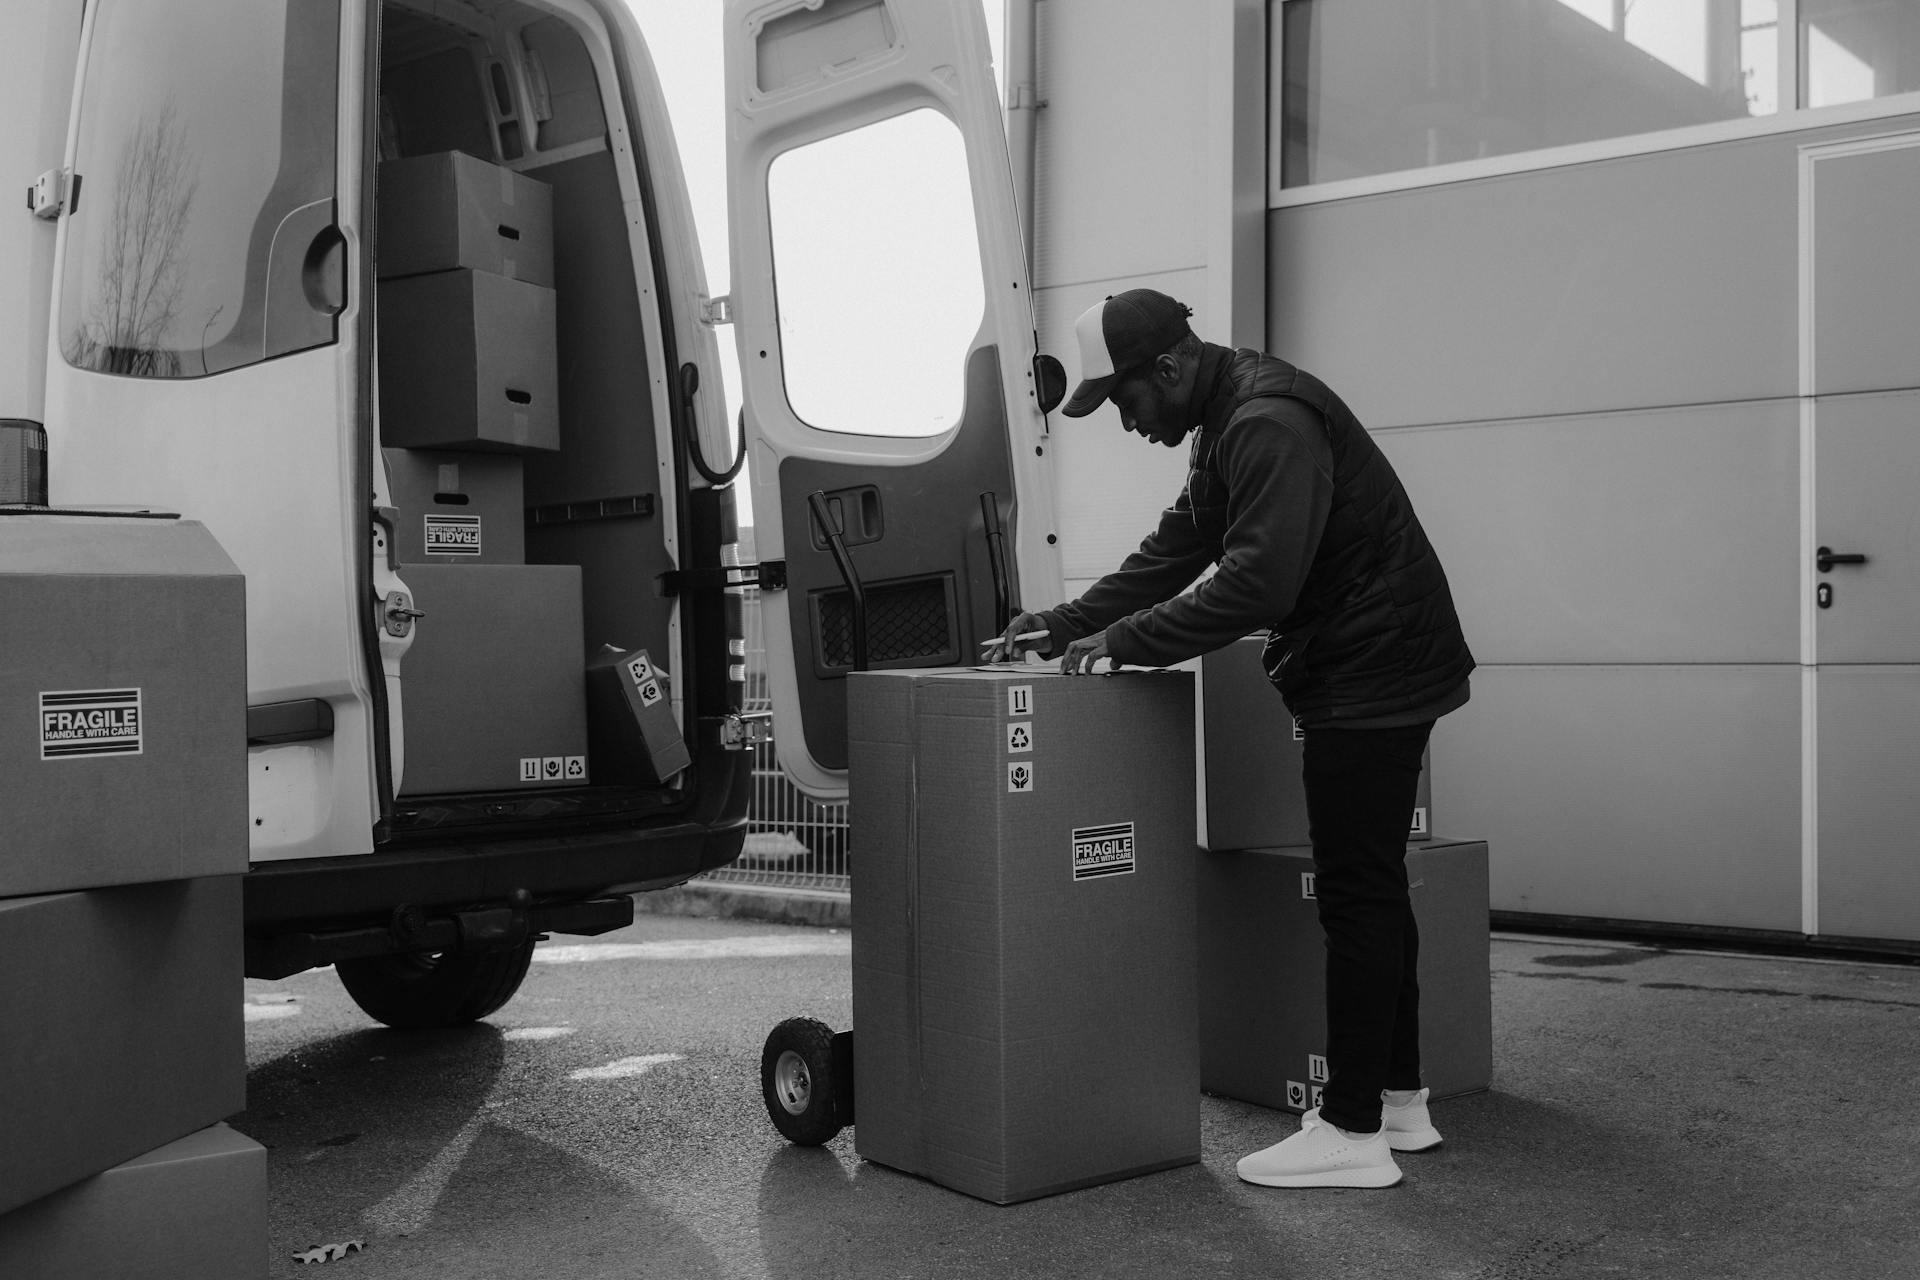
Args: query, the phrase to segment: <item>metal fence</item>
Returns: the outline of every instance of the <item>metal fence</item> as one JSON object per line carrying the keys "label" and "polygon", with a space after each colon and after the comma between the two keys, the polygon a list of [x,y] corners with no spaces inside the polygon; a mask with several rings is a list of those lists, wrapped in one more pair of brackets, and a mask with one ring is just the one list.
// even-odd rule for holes
{"label": "metal fence", "polygon": [[[718,882],[846,892],[849,888],[847,808],[845,802],[819,802],[803,794],[788,781],[777,760],[778,742],[769,740],[754,747],[753,794],[749,811],[749,830],[742,856],[733,864],[709,873],[703,878]],[[744,590],[743,608],[747,671],[745,711],[769,709],[763,617],[757,588]]]}

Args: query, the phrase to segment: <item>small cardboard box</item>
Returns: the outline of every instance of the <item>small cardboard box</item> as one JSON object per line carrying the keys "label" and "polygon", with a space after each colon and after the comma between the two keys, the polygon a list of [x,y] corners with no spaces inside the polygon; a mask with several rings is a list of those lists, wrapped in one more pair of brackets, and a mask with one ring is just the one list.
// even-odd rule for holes
{"label": "small cardboard box", "polygon": [[[1261,665],[1264,636],[1246,637],[1201,658],[1203,765],[1205,776],[1205,846],[1213,850],[1280,847],[1309,843],[1309,825],[1302,776],[1302,739]],[[1408,839],[1429,840],[1432,830],[1430,749],[1423,763]]]}
{"label": "small cardboard box", "polygon": [[581,573],[574,565],[431,565],[408,566],[401,573],[423,615],[400,671],[405,751],[399,795],[412,796],[586,784],[589,775],[584,693]]}
{"label": "small cardboard box", "polygon": [[378,171],[377,266],[381,280],[467,267],[550,288],[554,283],[551,189],[547,184],[459,151],[382,161]]}
{"label": "small cardboard box", "polygon": [[396,532],[396,556],[399,563],[519,564],[525,560],[525,541],[522,460],[514,455],[385,448],[391,498],[399,514]]}
{"label": "small cardboard box", "polygon": [[[1201,1073],[1206,1091],[1271,1107],[1302,1111],[1317,1105],[1326,1070],[1325,947],[1317,915],[1310,847],[1207,852],[1200,855],[1199,890]],[[1408,846],[1406,861],[1418,930],[1421,1046],[1423,1079],[1436,1099],[1488,1088],[1492,1071],[1487,844],[1438,839]]]}
{"label": "small cardboard box", "polygon": [[1192,678],[1184,672],[1081,677],[1005,668],[867,672],[848,678],[852,894],[859,910],[853,941],[855,1141],[859,1155],[995,1203],[1009,1203],[1197,1161],[1200,1151],[1195,995]]}
{"label": "small cardboard box", "polygon": [[87,1280],[136,1275],[145,1280],[238,1280],[269,1275],[266,1148],[222,1124],[216,1124],[65,1187],[0,1217],[0,1275],[36,1280]]}
{"label": "small cardboard box", "polygon": [[657,670],[645,650],[627,651],[610,646],[588,660],[586,671],[590,755],[602,781],[647,786],[663,784],[691,764],[691,757],[674,715],[665,675]]}
{"label": "small cardboard box", "polygon": [[379,371],[382,444],[395,447],[498,451],[558,449],[559,433],[555,295],[551,289],[484,272],[455,270],[379,283]]}
{"label": "small cardboard box", "polygon": [[[0,1123],[0,1214],[242,1111],[245,1105],[245,1052],[243,1023],[242,876],[222,876],[0,900]],[[0,1266],[0,1275],[38,1275]]]}
{"label": "small cardboard box", "polygon": [[244,576],[201,524],[176,519],[14,513],[0,518],[0,780],[0,897],[247,871],[248,863],[247,687]]}

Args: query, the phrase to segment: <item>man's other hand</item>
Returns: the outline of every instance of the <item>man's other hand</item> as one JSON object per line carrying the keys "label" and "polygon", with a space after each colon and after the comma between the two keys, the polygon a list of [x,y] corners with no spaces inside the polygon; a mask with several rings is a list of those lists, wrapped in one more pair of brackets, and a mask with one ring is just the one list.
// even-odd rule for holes
{"label": "man's other hand", "polygon": [[1002,634],[983,648],[982,659],[989,662],[1022,662],[1028,652],[1046,653],[1051,647],[1051,639],[1047,633],[1045,621],[1038,614],[1023,612],[1015,617]]}
{"label": "man's other hand", "polygon": [[1067,648],[1061,662],[1060,670],[1063,675],[1093,675],[1095,666],[1101,659],[1110,657],[1104,631],[1072,642]]}

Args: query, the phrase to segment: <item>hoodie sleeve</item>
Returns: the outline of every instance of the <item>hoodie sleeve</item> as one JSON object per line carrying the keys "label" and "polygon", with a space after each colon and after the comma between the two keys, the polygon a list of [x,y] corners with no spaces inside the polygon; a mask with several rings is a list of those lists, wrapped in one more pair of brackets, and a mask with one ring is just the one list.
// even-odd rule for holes
{"label": "hoodie sleeve", "polygon": [[1041,614],[1049,630],[1049,655],[1059,655],[1072,640],[1107,629],[1118,619],[1168,600],[1190,585],[1211,564],[1211,556],[1195,525],[1185,489],[1171,508],[1164,509],[1157,527],[1118,569],[1097,581],[1078,599]]}
{"label": "hoodie sleeve", "polygon": [[1184,594],[1160,600],[1106,625],[1108,650],[1115,660],[1137,665],[1164,665],[1193,658],[1278,621],[1292,610],[1317,551],[1333,497],[1332,456],[1324,431],[1310,408],[1283,399],[1226,427],[1214,454],[1228,493],[1228,525],[1217,572]]}

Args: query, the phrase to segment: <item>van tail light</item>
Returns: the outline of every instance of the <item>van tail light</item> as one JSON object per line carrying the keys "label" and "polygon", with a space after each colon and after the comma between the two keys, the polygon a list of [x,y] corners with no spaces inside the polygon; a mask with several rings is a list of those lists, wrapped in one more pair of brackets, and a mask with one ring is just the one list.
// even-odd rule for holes
{"label": "van tail light", "polygon": [[48,502],[47,459],[46,433],[41,423],[20,419],[0,419],[0,505],[19,505],[46,506]]}

